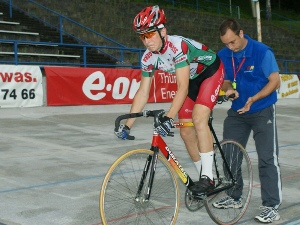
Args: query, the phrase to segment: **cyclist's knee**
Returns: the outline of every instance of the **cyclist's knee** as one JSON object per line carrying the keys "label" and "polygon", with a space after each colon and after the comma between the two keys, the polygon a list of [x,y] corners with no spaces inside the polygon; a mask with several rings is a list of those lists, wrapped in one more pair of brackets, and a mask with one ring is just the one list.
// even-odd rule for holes
{"label": "cyclist's knee", "polygon": [[208,127],[208,118],[210,117],[206,116],[202,116],[196,115],[194,116],[193,117],[193,122],[196,130],[200,129],[204,129]]}
{"label": "cyclist's knee", "polygon": [[196,105],[199,107],[195,107],[193,113],[192,117],[193,123],[197,126],[206,126],[211,112],[211,110],[205,106],[200,105]]}
{"label": "cyclist's knee", "polygon": [[195,131],[194,128],[191,128],[188,127],[180,129],[180,135],[183,140],[186,140],[194,136],[192,135],[195,135]]}

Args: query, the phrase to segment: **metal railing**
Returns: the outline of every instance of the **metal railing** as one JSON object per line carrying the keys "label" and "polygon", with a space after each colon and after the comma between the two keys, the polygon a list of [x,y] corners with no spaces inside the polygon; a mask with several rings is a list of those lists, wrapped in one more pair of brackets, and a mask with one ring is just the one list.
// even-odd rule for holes
{"label": "metal railing", "polygon": [[[137,68],[141,68],[140,64],[135,65],[123,63],[124,62],[120,61],[116,64],[110,64],[88,63],[87,49],[115,50],[118,50],[123,53],[133,54],[133,57],[136,57],[136,61],[140,63],[140,59],[144,51],[144,49],[121,47],[102,46],[79,44],[66,44],[51,42],[40,42],[28,41],[12,40],[8,40],[0,39],[0,43],[9,43],[9,44],[13,43],[13,59],[9,60],[8,59],[0,60],[0,64],[28,65],[54,65],[69,66],[92,67],[92,66],[97,67],[122,67]],[[37,45],[41,46],[43,45],[47,46],[51,45],[55,46],[75,48],[80,50],[82,57],[78,62],[61,62],[41,61],[33,61],[35,60],[28,61],[24,61],[20,60],[20,56],[22,53],[18,49],[22,45]],[[34,55],[38,56],[38,52]],[[55,57],[59,57],[59,55],[55,55]],[[42,56],[46,54],[41,54]]]}
{"label": "metal railing", "polygon": [[[28,3],[35,5],[41,13],[42,11],[44,15],[50,14],[56,17],[59,25],[55,25],[47,20],[47,18],[43,19],[41,17],[34,15],[26,10],[21,8],[17,5],[13,4],[13,2],[17,2],[17,0],[1,0],[9,5],[9,15],[12,19],[13,15],[13,8],[41,22],[47,26],[56,30],[59,32],[60,41],[59,42],[60,44],[64,44],[64,36],[68,36],[72,38],[82,45],[87,46],[94,48],[99,52],[108,56],[115,60],[121,64],[123,64],[125,60],[124,57],[124,51],[128,52],[128,48],[126,46],[95,31],[90,28],[83,25],[67,17],[32,0],[28,0]],[[72,26],[78,30],[82,29],[87,36],[93,36],[105,42],[104,46],[99,47],[92,44],[86,41],[81,38],[70,33],[66,31],[65,27],[69,27]],[[141,49],[136,48],[136,49],[131,51],[138,52],[145,50]],[[109,46],[111,47],[104,47]]]}
{"label": "metal railing", "polygon": [[280,72],[280,73],[289,74],[300,74],[300,60],[288,60],[282,59],[278,59],[276,60],[281,71]]}
{"label": "metal railing", "polygon": [[[79,44],[66,44],[51,42],[52,43],[46,42],[20,41],[18,40],[8,40],[0,39],[0,43],[13,43],[13,50],[14,54],[12,60],[0,60],[0,64],[28,65],[54,65],[71,66],[90,67],[94,66],[99,67],[126,67],[136,69],[141,69],[140,60],[145,49],[131,48],[125,48],[102,46],[98,46]],[[75,48],[80,50],[82,57],[79,62],[75,62],[69,63],[64,62],[58,63],[60,62],[42,61],[20,61],[19,54],[20,53],[18,49],[22,45],[46,45],[44,46],[55,45],[65,47]],[[137,64],[135,65],[123,63],[120,62],[116,64],[98,64],[88,63],[87,49],[100,49],[107,50],[112,49],[121,51],[126,54],[132,54],[132,57],[135,57]],[[294,60],[276,59],[280,69],[280,73],[289,74],[300,74],[300,60]]]}

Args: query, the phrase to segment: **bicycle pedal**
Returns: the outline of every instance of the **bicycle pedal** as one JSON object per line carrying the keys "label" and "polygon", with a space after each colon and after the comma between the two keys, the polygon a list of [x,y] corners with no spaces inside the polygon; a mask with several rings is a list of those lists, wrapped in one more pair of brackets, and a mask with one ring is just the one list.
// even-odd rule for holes
{"label": "bicycle pedal", "polygon": [[206,193],[201,193],[197,194],[193,194],[193,198],[196,200],[206,200],[207,198],[207,197]]}

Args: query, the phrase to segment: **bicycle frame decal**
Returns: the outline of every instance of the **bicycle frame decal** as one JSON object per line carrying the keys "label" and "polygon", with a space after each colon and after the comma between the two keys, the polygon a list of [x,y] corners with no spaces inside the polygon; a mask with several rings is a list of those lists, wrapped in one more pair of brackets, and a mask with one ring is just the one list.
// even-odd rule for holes
{"label": "bicycle frame decal", "polygon": [[166,144],[160,135],[154,134],[152,142],[152,146],[157,146],[165,157],[166,157],[167,161],[170,163],[174,170],[178,175],[179,177],[186,186],[189,186],[190,182],[190,178],[183,168],[179,161],[174,154]]}
{"label": "bicycle frame decal", "polygon": [[178,160],[173,153],[169,148],[169,147],[166,146],[165,149],[169,154],[169,157],[167,159],[170,163],[174,169],[175,171],[183,182],[186,184],[188,179],[187,175],[183,168],[179,162]]}
{"label": "bicycle frame decal", "polygon": [[174,122],[174,124],[173,124],[175,128],[180,128],[189,127],[193,127],[194,126],[193,122]]}

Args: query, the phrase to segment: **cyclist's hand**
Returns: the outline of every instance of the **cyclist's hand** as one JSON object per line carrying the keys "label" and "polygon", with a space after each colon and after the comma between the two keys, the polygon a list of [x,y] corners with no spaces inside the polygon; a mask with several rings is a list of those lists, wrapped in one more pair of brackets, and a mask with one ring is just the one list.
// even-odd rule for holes
{"label": "cyclist's hand", "polygon": [[134,138],[134,136],[129,135],[130,133],[130,128],[127,126],[123,124],[121,124],[118,129],[119,130],[114,132],[117,137],[124,140],[129,139],[129,140],[133,140]]}
{"label": "cyclist's hand", "polygon": [[174,127],[174,121],[173,119],[166,116],[162,117],[159,121],[160,122],[159,126],[156,127],[157,132],[161,135],[165,137],[166,136],[170,133],[171,128]]}

